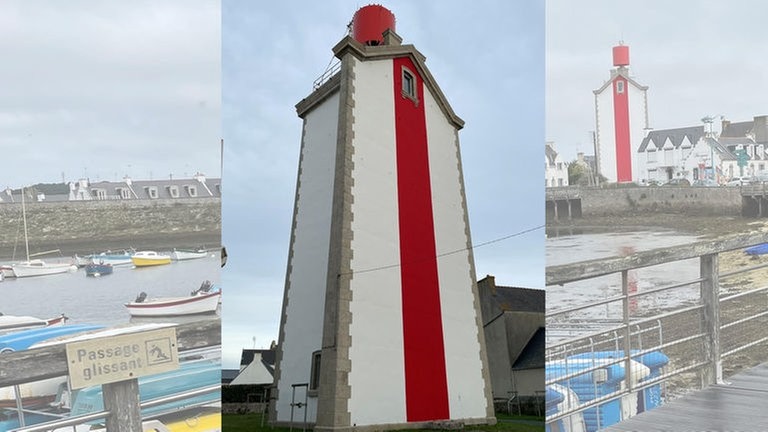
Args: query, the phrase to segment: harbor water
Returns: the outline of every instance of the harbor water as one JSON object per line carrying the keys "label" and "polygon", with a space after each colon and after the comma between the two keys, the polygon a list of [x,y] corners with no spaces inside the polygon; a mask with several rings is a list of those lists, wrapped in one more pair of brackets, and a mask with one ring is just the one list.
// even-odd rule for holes
{"label": "harbor water", "polygon": [[[220,284],[220,263],[219,252],[211,253],[205,258],[176,262],[166,265],[138,268],[128,265],[114,267],[114,273],[97,277],[86,277],[84,269],[62,274],[22,278],[7,278],[0,283],[0,312],[9,315],[27,315],[46,319],[64,314],[70,318],[69,323],[88,323],[113,326],[135,322],[186,322],[204,319],[218,318],[218,314],[161,318],[131,318],[124,304],[133,301],[140,292],[145,292],[148,298],[157,297],[183,297],[199,287],[203,281],[209,280],[215,284]],[[52,262],[68,262],[72,259],[46,260]]]}
{"label": "harbor water", "polygon": [[[698,237],[673,231],[646,231],[639,230],[619,232],[587,232],[548,237],[546,241],[546,266],[552,266],[603,258],[626,256],[638,252],[696,242]],[[620,273],[566,284],[562,286],[554,285],[546,287],[547,310],[550,314],[560,309],[589,303],[620,295],[622,290]],[[699,272],[699,259],[691,259],[630,271],[628,275],[630,292],[640,292],[659,287],[696,279]],[[567,319],[560,316],[548,321],[548,341],[553,342],[564,337],[572,337],[593,327],[588,325],[603,322],[609,324],[621,319],[621,301],[607,305],[588,309],[568,315]],[[694,284],[688,287],[632,299],[630,306],[634,317],[648,316],[693,302],[698,298],[698,286]],[[567,327],[562,335],[558,330],[561,325]],[[585,328],[579,328],[581,324],[585,324]]]}

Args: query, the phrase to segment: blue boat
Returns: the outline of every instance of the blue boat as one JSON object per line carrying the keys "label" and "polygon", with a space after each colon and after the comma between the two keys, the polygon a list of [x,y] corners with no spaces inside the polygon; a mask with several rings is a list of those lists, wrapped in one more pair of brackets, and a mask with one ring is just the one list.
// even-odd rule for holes
{"label": "blue boat", "polygon": [[0,336],[0,354],[3,353],[24,350],[37,343],[54,338],[103,328],[103,326],[87,324],[73,324],[71,325],[66,325],[47,327],[20,331]]}
{"label": "blue boat", "polygon": [[86,276],[98,277],[104,275],[111,274],[113,271],[113,265],[108,263],[90,263],[85,266],[85,272]]}
{"label": "blue boat", "polygon": [[[181,363],[179,369],[163,373],[138,378],[140,398],[142,402],[148,400],[218,384],[221,382],[221,365],[219,361],[202,360],[185,362]],[[71,411],[72,416],[80,415],[103,410],[103,395],[101,386],[95,386],[76,391],[73,396],[74,401]],[[163,413],[167,411],[181,409],[193,404],[210,403],[220,400],[220,392],[212,392],[180,401],[172,402],[141,410],[142,417]]]}
{"label": "blue boat", "polygon": [[750,247],[744,250],[745,253],[749,255],[755,256],[764,254],[768,254],[768,243],[764,243],[754,246]]}
{"label": "blue boat", "polygon": [[135,251],[129,250],[117,251],[119,252],[108,251],[82,256],[75,255],[75,260],[78,267],[84,267],[90,263],[97,263],[112,264],[113,266],[124,265],[132,265],[132,261],[131,258]]}
{"label": "blue boat", "polygon": [[[173,394],[210,386],[220,384],[221,380],[221,365],[219,361],[204,360],[182,362],[177,370],[138,378],[140,398],[141,402]],[[103,401],[102,386],[95,386],[74,391],[72,397],[73,402],[68,416],[76,416],[104,410]],[[143,417],[178,411],[190,406],[218,402],[221,398],[220,392],[211,392],[183,400],[143,409],[140,411]],[[24,416],[27,426],[61,419],[64,413],[60,412],[48,414],[39,411]],[[10,430],[19,427],[18,418],[14,409],[0,410],[0,431]],[[90,424],[102,423],[95,421]]]}

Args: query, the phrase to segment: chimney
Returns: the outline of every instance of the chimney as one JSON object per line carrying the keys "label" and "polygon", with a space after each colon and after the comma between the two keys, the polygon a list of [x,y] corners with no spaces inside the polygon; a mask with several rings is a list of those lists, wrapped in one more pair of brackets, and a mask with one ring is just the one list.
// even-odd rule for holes
{"label": "chimney", "polygon": [[755,116],[754,118],[753,131],[755,142],[760,143],[768,142],[768,116],[765,115],[761,116]]}

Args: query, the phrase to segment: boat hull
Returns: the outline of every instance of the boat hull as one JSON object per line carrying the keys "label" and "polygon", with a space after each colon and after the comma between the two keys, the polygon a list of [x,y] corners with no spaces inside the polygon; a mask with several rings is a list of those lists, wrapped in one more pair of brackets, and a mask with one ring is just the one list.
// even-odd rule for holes
{"label": "boat hull", "polygon": [[86,276],[91,276],[96,277],[113,273],[113,266],[110,264],[88,264],[85,268],[85,272]]}
{"label": "boat hull", "polygon": [[204,258],[208,256],[208,252],[204,250],[192,251],[178,250],[174,250],[171,256],[172,260],[179,261],[189,260],[196,259]]}
{"label": "boat hull", "polygon": [[221,293],[219,292],[212,293],[188,297],[182,297],[154,299],[139,303],[133,302],[125,305],[129,313],[133,316],[173,316],[212,313],[216,311]]}
{"label": "boat hull", "polygon": [[159,254],[153,251],[142,251],[134,254],[131,258],[133,264],[137,267],[145,267],[162,265],[171,264],[171,256]]}
{"label": "boat hull", "polygon": [[41,276],[66,273],[77,269],[76,267],[70,264],[56,264],[44,263],[40,261],[33,261],[13,265],[13,272],[17,278]]}

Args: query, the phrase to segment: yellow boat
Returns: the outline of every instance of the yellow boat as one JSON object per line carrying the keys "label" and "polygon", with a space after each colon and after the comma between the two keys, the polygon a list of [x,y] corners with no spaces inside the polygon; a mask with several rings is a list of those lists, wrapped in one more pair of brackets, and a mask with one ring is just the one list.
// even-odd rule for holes
{"label": "yellow boat", "polygon": [[143,267],[160,265],[171,264],[171,256],[159,254],[154,251],[139,251],[134,254],[131,259],[135,267]]}
{"label": "yellow boat", "polygon": [[[186,414],[183,412],[159,419],[149,420],[142,422],[142,432],[222,432],[221,417],[221,413],[218,408],[214,410],[204,408],[199,410],[193,410],[194,414],[190,413]],[[95,428],[92,427],[84,429],[79,429],[79,425],[77,431],[100,432],[106,432],[103,426]]]}
{"label": "yellow boat", "polygon": [[221,421],[221,411],[210,412],[201,412],[195,415],[172,421],[166,420],[162,422],[166,429],[155,429],[159,432],[219,432],[222,430]]}

